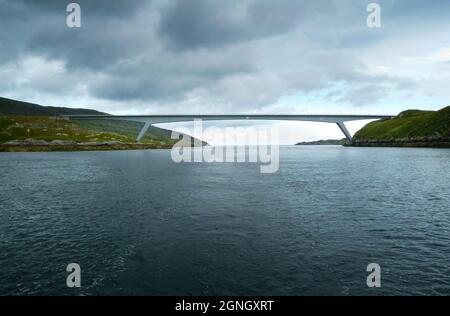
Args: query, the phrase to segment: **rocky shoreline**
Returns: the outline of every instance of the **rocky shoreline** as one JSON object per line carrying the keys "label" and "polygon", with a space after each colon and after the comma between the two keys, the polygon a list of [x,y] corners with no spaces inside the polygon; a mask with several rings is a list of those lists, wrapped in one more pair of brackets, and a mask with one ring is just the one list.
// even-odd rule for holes
{"label": "rocky shoreline", "polygon": [[51,141],[26,139],[27,140],[15,140],[0,144],[0,152],[36,152],[59,151],[96,151],[119,150],[131,150],[154,149],[165,149],[173,147],[169,144],[158,144],[154,143],[150,144],[140,143],[124,143],[116,141],[106,142],[82,142],[78,143],[73,141],[63,140],[55,140]]}
{"label": "rocky shoreline", "polygon": [[450,138],[446,137],[434,136],[429,136],[427,137],[414,137],[408,138],[386,139],[381,140],[361,139],[353,139],[351,143],[348,143],[343,146],[366,147],[427,147],[446,148],[450,148]]}

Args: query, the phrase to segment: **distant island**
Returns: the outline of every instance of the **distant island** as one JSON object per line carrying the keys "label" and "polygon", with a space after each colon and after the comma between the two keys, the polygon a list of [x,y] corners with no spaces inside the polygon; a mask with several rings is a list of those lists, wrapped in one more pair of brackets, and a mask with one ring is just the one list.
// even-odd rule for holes
{"label": "distant island", "polygon": [[76,109],[61,107],[48,107],[26,102],[18,101],[4,98],[0,98],[0,152],[43,151],[68,151],[101,150],[147,149],[170,148],[179,140],[171,139],[171,131],[151,126],[138,144],[135,140],[136,136],[142,127],[141,123],[135,122],[108,120],[69,120],[60,116],[73,114],[108,115],[104,113],[88,109]]}
{"label": "distant island", "polygon": [[367,124],[354,135],[351,143],[344,145],[349,146],[366,146],[409,147],[450,147],[450,105],[438,111],[405,110],[392,119],[376,121]]}
{"label": "distant island", "polygon": [[346,142],[345,138],[343,139],[334,139],[320,140],[314,141],[300,142],[295,145],[342,145]]}

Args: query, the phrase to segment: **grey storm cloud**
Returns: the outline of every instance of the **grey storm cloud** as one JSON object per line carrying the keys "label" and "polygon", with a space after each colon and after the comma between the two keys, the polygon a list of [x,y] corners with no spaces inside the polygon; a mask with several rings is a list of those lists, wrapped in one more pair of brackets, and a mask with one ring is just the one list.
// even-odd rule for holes
{"label": "grey storm cloud", "polygon": [[275,2],[270,0],[250,1],[237,0],[221,1],[195,0],[188,1],[176,0],[163,8],[161,12],[161,22],[158,29],[160,36],[177,49],[192,49],[200,47],[217,47],[238,42],[263,38],[283,33],[293,28],[303,21],[312,8],[312,2],[304,2],[289,0],[280,0]]}
{"label": "grey storm cloud", "polygon": [[[82,10],[82,28],[72,30],[65,25],[67,0],[0,0],[0,73],[16,74],[20,78],[0,85],[0,93],[10,93],[25,87],[38,93],[55,93],[59,90],[69,94],[70,86],[76,86],[94,99],[119,102],[137,101],[143,103],[169,104],[173,102],[182,103],[187,100],[224,106],[218,110],[225,111],[230,108],[256,110],[275,102],[282,96],[300,91],[307,93],[328,88],[337,82],[356,86],[336,100],[356,105],[382,97],[394,89],[406,89],[414,85],[397,76],[374,74],[369,71],[365,59],[364,50],[386,39],[401,35],[398,25],[387,24],[386,28],[375,32],[368,29],[365,24],[367,2],[362,1],[236,0],[219,1],[203,0],[95,0],[77,0]],[[421,10],[430,16],[440,16],[439,4],[425,10],[423,1],[387,1],[380,1],[387,10],[386,16],[394,16],[405,10],[410,10],[410,18]],[[39,58],[34,63],[62,62],[63,71],[56,70],[47,77],[40,76],[37,83],[20,62],[28,58]]]}
{"label": "grey storm cloud", "polygon": [[148,3],[142,0],[100,0],[96,1],[84,0],[77,1],[82,9],[82,22],[84,27],[77,32],[67,28],[65,22],[67,14],[65,9],[69,2],[58,0],[41,0],[37,1],[29,0],[0,0],[0,19],[3,26],[0,30],[1,46],[1,53],[3,61],[29,54],[34,54],[54,58],[64,59],[70,67],[93,68],[104,67],[110,63],[114,63],[120,58],[124,57],[127,52],[127,48],[134,44],[135,40],[117,35],[117,27],[125,24],[132,18],[139,8]]}

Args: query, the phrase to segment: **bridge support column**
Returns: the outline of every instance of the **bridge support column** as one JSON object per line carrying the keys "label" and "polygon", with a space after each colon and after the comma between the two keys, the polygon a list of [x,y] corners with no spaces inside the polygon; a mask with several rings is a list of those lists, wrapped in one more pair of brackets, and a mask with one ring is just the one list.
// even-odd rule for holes
{"label": "bridge support column", "polygon": [[151,124],[151,122],[150,121],[146,121],[143,127],[139,133],[136,140],[137,142],[141,142],[140,141],[147,131]]}
{"label": "bridge support column", "polygon": [[336,122],[336,123],[340,129],[346,137],[348,141],[351,141],[352,140],[352,136],[351,135],[347,129],[344,123],[345,122]]}

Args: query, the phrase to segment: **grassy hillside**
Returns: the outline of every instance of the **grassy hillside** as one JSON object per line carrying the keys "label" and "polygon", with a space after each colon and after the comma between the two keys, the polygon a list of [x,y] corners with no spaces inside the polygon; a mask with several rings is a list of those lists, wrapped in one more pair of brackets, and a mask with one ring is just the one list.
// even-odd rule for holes
{"label": "grassy hillside", "polygon": [[0,97],[0,115],[27,116],[48,116],[71,115],[79,115],[83,114],[87,115],[106,114],[98,111],[87,109],[77,109],[61,107],[57,107],[43,106],[31,103],[14,100]]}
{"label": "grassy hillside", "polygon": [[369,123],[356,133],[353,138],[354,142],[365,140],[386,140],[403,139],[440,138],[444,139],[450,137],[450,105],[438,111],[431,111],[409,110],[402,112],[393,119],[377,121]]}
{"label": "grassy hillside", "polygon": [[[136,131],[132,129],[128,130],[128,122],[125,122],[122,127],[121,122],[113,123],[111,127],[104,127],[94,123],[88,124],[87,122],[82,124],[59,117],[23,116],[0,116],[0,144],[12,140],[22,140],[29,139],[50,141],[55,140],[64,140],[78,142],[114,142],[135,143]],[[159,137],[153,138],[148,134],[141,142],[146,144],[165,145],[172,145],[177,141],[170,139],[170,135],[164,136],[169,131],[165,131],[161,134],[155,134]],[[119,126],[118,131],[114,131],[114,126]]]}
{"label": "grassy hillside", "polygon": [[[60,117],[62,115],[91,115],[108,114],[88,109],[76,109],[60,107],[49,107],[0,97],[0,143],[12,140],[23,140],[28,138],[51,141],[56,139],[63,140],[70,140],[78,142],[95,141],[101,142],[108,141],[118,141],[130,143],[135,142],[136,137],[144,123],[122,121],[106,120],[89,120],[69,121]],[[140,142],[150,144],[172,144],[176,142],[170,138],[171,132],[167,130],[154,127],[150,127]]]}
{"label": "grassy hillside", "polygon": [[[144,123],[134,122],[129,121],[107,120],[72,120],[75,122],[81,127],[92,131],[101,132],[117,133],[128,137],[131,139],[135,140]],[[140,142],[161,141],[165,141],[171,138],[171,131],[150,126],[146,133]]]}
{"label": "grassy hillside", "polygon": [[81,127],[75,123],[62,118],[54,117],[26,116],[0,116],[0,142],[12,140],[22,140],[30,138],[32,139],[49,141],[57,139],[60,140],[70,140],[78,142],[97,141],[131,141],[133,140],[125,136],[113,133],[107,133],[90,131]]}

